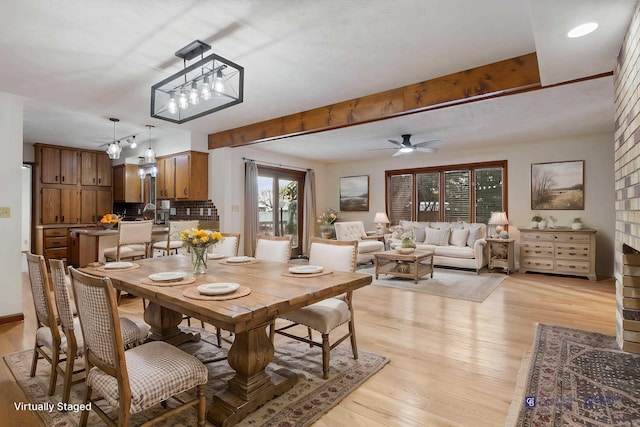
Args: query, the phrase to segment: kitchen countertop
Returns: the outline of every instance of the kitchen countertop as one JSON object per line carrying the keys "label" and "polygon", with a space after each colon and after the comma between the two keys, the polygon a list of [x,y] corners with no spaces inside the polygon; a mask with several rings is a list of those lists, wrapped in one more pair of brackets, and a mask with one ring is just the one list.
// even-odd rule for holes
{"label": "kitchen countertop", "polygon": [[[72,236],[81,235],[79,234],[90,236],[104,236],[117,235],[118,233],[117,228],[111,229],[104,229],[100,227],[72,227],[69,231]],[[152,229],[152,234],[166,234],[168,231],[168,227],[164,225],[154,225]]]}

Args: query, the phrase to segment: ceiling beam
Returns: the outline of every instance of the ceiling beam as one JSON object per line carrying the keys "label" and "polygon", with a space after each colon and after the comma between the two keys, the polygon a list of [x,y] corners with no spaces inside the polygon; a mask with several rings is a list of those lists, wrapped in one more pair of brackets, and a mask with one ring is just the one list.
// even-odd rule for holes
{"label": "ceiling beam", "polygon": [[406,115],[487,98],[507,95],[541,87],[536,53],[528,54],[421,82],[277,118],[211,134],[208,137],[208,148],[236,147],[261,142],[329,130]]}

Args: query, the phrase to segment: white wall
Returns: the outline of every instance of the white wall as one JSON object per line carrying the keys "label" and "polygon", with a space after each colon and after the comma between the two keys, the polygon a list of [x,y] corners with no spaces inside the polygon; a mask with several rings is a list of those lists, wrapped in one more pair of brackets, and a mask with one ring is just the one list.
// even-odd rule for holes
{"label": "white wall", "polygon": [[558,225],[568,226],[574,217],[582,217],[586,226],[597,230],[597,273],[602,276],[613,276],[614,224],[614,159],[613,134],[601,134],[497,147],[488,147],[477,151],[457,152],[444,145],[440,153],[432,155],[421,154],[392,157],[383,160],[336,163],[327,167],[326,180],[323,186],[319,186],[318,209],[339,208],[339,177],[369,174],[370,184],[370,212],[339,212],[339,220],[364,220],[366,230],[374,230],[373,218],[376,212],[385,210],[385,194],[384,171],[389,170],[501,160],[508,160],[508,212],[510,223],[509,229],[511,237],[519,239],[518,228],[527,228],[534,213],[530,207],[531,163],[579,160],[585,160],[585,211],[544,210],[538,212],[548,219],[551,214],[558,219]]}
{"label": "white wall", "polygon": [[0,92],[0,138],[2,142],[3,154],[0,158],[0,182],[4,183],[3,190],[0,194],[0,207],[10,207],[11,213],[9,218],[0,218],[0,234],[3,238],[3,245],[0,245],[0,270],[2,274],[0,280],[0,291],[2,295],[0,299],[0,316],[16,315],[22,313],[21,270],[21,243],[22,187],[15,184],[22,181],[23,142],[23,98]]}

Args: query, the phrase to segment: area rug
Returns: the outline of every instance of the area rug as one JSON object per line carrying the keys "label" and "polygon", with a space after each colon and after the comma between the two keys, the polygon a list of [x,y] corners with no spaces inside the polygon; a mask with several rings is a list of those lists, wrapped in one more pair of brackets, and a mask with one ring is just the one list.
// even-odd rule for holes
{"label": "area rug", "polygon": [[506,278],[505,274],[482,272],[478,274],[474,271],[469,271],[438,268],[434,269],[433,279],[428,275],[420,279],[416,285],[413,279],[395,277],[382,274],[375,280],[375,267],[358,269],[358,272],[374,275],[372,285],[396,288],[406,290],[434,295],[449,298],[478,302],[484,301]]}
{"label": "area rug", "polygon": [[615,337],[563,327],[538,324],[524,386],[514,399],[514,404],[520,409],[517,419],[507,419],[507,426],[529,427],[562,426],[626,426],[631,427],[640,426],[640,355],[622,352],[618,348]]}
{"label": "area rug", "polygon": [[[285,367],[299,375],[299,382],[286,393],[272,400],[246,417],[238,426],[308,426],[319,418],[383,367],[390,359],[359,349],[359,360],[354,360],[349,343],[342,343],[331,352],[331,364],[330,379],[322,379],[322,362],[321,349],[294,341],[276,342],[274,359],[267,369],[271,372]],[[29,377],[32,349],[3,356],[5,361],[32,404],[45,404],[55,409],[50,413],[43,410],[36,411],[44,426],[68,427],[77,426],[80,416],[80,412],[59,412],[57,408],[63,384],[60,378],[54,396],[47,396],[50,367],[46,361],[40,360],[35,378]],[[221,350],[214,346],[216,336],[206,331],[191,328],[204,334],[200,343],[190,343],[180,347],[205,362],[219,358],[227,349]],[[234,374],[225,360],[207,364],[209,378],[206,394],[208,398],[225,387],[226,382]],[[196,410],[187,410],[170,418],[161,425],[167,426],[196,426]],[[159,405],[132,417],[131,425],[138,425],[163,410]],[[81,403],[84,385],[80,383],[72,387],[70,403]],[[88,426],[104,425],[93,411],[89,420]]]}

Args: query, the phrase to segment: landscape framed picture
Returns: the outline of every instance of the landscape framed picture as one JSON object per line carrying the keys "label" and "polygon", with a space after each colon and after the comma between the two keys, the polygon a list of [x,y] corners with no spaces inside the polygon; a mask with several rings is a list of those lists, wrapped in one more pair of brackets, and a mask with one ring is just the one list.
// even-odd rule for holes
{"label": "landscape framed picture", "polygon": [[578,160],[576,161],[553,162],[547,163],[539,163],[531,165],[531,210],[584,210],[584,160]]}
{"label": "landscape framed picture", "polygon": [[369,178],[368,174],[363,176],[340,177],[340,211],[369,211]]}

